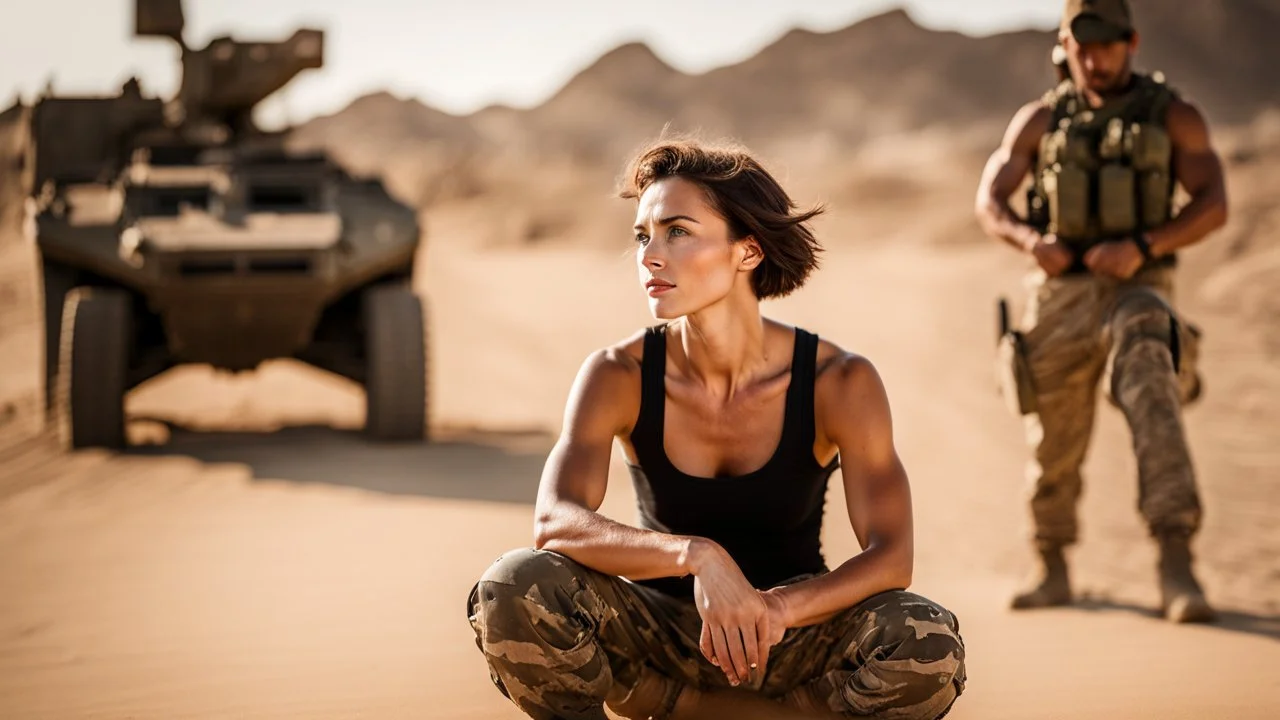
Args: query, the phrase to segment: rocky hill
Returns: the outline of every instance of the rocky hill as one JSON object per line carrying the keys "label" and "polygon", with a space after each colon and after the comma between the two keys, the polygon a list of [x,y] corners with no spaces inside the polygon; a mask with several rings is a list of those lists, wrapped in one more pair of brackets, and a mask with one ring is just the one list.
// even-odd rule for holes
{"label": "rocky hill", "polygon": [[[685,75],[666,64],[642,43],[618,47],[575,76],[544,104],[525,110],[493,106],[467,116],[448,115],[416,102],[380,93],[361,98],[337,114],[312,120],[295,133],[299,145],[329,147],[357,172],[381,172],[396,191],[425,206],[509,191],[534,193],[585,178],[591,187],[613,176],[630,150],[666,129],[739,139],[803,175],[823,167],[850,167],[863,154],[904,133],[933,138],[924,148],[894,146],[911,157],[904,164],[937,162],[937,149],[985,153],[1015,108],[1048,88],[1053,78],[1048,58],[1054,32],[1030,30],[979,37],[922,28],[903,10],[894,10],[829,33],[794,30],[743,62],[698,75]],[[1160,69],[1217,124],[1246,124],[1268,107],[1280,107],[1273,68],[1280,62],[1280,46],[1269,41],[1280,24],[1280,5],[1268,0],[1134,0],[1142,36],[1138,62],[1141,69]]]}

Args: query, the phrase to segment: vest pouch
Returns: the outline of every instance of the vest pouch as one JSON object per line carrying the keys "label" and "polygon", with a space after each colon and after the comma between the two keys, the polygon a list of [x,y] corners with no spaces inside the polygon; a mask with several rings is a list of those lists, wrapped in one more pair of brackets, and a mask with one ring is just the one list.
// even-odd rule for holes
{"label": "vest pouch", "polygon": [[1167,174],[1170,169],[1172,153],[1171,139],[1163,128],[1152,124],[1136,124],[1131,128],[1132,146],[1132,166],[1140,172],[1160,171]]}
{"label": "vest pouch", "polygon": [[1128,144],[1123,120],[1119,118],[1112,118],[1108,123],[1099,145],[1098,154],[1103,161],[1117,161],[1124,155]]}
{"label": "vest pouch", "polygon": [[1063,160],[1063,153],[1066,143],[1066,132],[1060,129],[1045,136],[1042,141],[1039,154],[1043,167],[1050,167]]}
{"label": "vest pouch", "polygon": [[1105,234],[1127,233],[1136,230],[1137,212],[1135,200],[1135,174],[1131,168],[1118,164],[1113,163],[1102,166],[1098,174],[1098,210],[1100,230]]}
{"label": "vest pouch", "polygon": [[1148,228],[1155,228],[1165,223],[1169,218],[1170,214],[1171,192],[1169,174],[1160,171],[1142,173],[1140,180],[1141,184],[1143,224]]}
{"label": "vest pouch", "polygon": [[1046,171],[1043,181],[1046,196],[1049,200],[1050,230],[1063,239],[1079,239],[1089,236],[1090,178],[1086,171],[1074,165],[1062,165],[1054,170]]}
{"label": "vest pouch", "polygon": [[1063,166],[1072,165],[1088,170],[1096,169],[1099,163],[1098,156],[1098,140],[1095,134],[1079,129],[1072,131],[1065,132],[1057,159]]}

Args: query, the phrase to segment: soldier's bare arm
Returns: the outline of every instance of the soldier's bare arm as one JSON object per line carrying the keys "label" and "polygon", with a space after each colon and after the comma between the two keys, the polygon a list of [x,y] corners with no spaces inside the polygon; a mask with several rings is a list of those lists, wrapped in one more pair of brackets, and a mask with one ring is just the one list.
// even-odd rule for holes
{"label": "soldier's bare arm", "polygon": [[984,231],[1020,250],[1029,252],[1040,236],[1036,230],[1020,220],[1010,207],[1008,201],[1032,169],[1037,156],[1039,140],[1046,130],[1051,119],[1051,110],[1038,101],[1024,106],[1014,115],[999,146],[988,159],[981,177],[975,204],[975,214]]}
{"label": "soldier's bare arm", "polygon": [[1009,205],[1009,199],[1033,168],[1037,157],[1040,139],[1047,130],[1052,118],[1051,110],[1038,101],[1025,104],[1013,117],[999,146],[989,158],[982,174],[975,202],[975,216],[985,232],[1019,250],[1033,255],[1041,267],[1051,276],[1059,275],[1069,267],[1073,259],[1072,254],[1052,236],[1042,236],[1037,230],[1018,218]]}
{"label": "soldier's bare arm", "polygon": [[772,591],[784,597],[789,627],[802,626],[819,622],[878,593],[893,589],[906,589],[911,583],[913,568],[913,518],[908,477],[895,448],[890,407],[883,383],[873,364],[863,357],[841,352],[821,369],[815,409],[820,433],[839,449],[849,518],[863,551],[824,576]]}
{"label": "soldier's bare arm", "polygon": [[563,554],[586,566],[607,574],[637,579],[689,575],[689,549],[692,539],[642,529],[615,522],[597,512],[605,495],[612,446],[615,436],[629,432],[639,409],[639,362],[617,347],[594,352],[582,365],[567,402],[562,433],[545,462],[535,508],[535,547]]}
{"label": "soldier's bare arm", "polygon": [[1159,257],[1200,241],[1227,222],[1228,208],[1223,168],[1219,155],[1212,145],[1208,125],[1198,108],[1182,99],[1170,105],[1166,123],[1173,148],[1174,177],[1190,196],[1190,200],[1174,220],[1148,233],[1148,241],[1154,254]]}

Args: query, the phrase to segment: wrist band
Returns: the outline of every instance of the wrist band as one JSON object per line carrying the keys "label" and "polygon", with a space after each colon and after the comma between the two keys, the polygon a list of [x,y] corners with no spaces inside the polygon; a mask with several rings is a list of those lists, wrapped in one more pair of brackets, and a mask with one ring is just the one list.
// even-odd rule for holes
{"label": "wrist band", "polygon": [[1138,248],[1145,259],[1149,261],[1155,259],[1152,249],[1145,235],[1139,234],[1133,236],[1132,239],[1135,244]]}

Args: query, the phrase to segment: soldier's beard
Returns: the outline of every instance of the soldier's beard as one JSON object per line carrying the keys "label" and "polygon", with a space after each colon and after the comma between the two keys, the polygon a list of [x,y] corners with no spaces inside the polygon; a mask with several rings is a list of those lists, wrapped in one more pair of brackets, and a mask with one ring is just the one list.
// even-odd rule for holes
{"label": "soldier's beard", "polygon": [[1086,76],[1088,88],[1101,94],[1108,94],[1116,90],[1119,84],[1118,79],[1118,75],[1114,73],[1092,72]]}
{"label": "soldier's beard", "polygon": [[1107,96],[1121,94],[1128,89],[1131,75],[1127,61],[1122,68],[1114,72],[1106,71],[1086,71],[1085,77],[1088,88],[1099,95]]}

